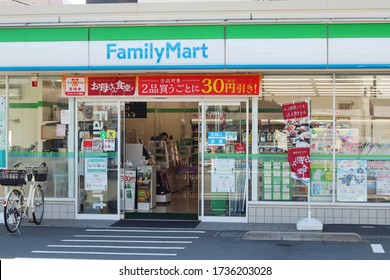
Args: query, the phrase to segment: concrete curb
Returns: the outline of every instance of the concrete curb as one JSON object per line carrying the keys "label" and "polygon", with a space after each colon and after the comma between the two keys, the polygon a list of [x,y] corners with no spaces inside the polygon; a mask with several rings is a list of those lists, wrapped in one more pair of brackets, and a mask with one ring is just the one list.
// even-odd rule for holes
{"label": "concrete curb", "polygon": [[287,232],[265,231],[250,231],[245,233],[242,240],[252,240],[275,241],[310,241],[333,242],[364,242],[361,236],[355,233],[334,233],[312,232]]}

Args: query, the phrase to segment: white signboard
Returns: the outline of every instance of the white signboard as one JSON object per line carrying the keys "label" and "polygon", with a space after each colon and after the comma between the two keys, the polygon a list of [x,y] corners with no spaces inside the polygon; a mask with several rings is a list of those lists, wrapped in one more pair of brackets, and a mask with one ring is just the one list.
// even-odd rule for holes
{"label": "white signboard", "polygon": [[104,41],[90,41],[90,67],[92,70],[105,69],[110,69],[118,67],[129,69],[139,69],[139,67],[160,68],[184,68],[189,66],[198,65],[213,67],[223,67],[224,65],[224,50],[224,40],[220,39],[212,39],[208,40],[156,40]]}
{"label": "white signboard", "polygon": [[86,158],[85,165],[85,189],[88,191],[103,191],[107,190],[108,183],[107,174],[107,158]]}
{"label": "white signboard", "polygon": [[363,202],[367,201],[367,160],[337,160],[337,201],[356,202]]}
{"label": "white signboard", "polygon": [[315,68],[324,68],[327,63],[327,40],[320,38],[309,39],[309,38],[297,39],[230,39],[226,40],[226,68],[232,68],[259,67],[271,68],[280,67],[290,67],[297,68],[308,65]]}
{"label": "white signboard", "polygon": [[19,70],[38,68],[41,70],[56,69],[62,69],[66,70],[70,69],[75,70],[83,70],[88,68],[88,41],[60,41],[56,42],[0,42],[0,53],[7,55],[2,55],[0,62],[0,69]]}
{"label": "white signboard", "polygon": [[211,176],[212,192],[235,192],[235,159],[212,159],[212,171]]}
{"label": "white signboard", "polygon": [[135,209],[135,204],[136,176],[136,170],[123,170],[122,168],[121,173],[121,186],[124,205],[120,206],[122,207],[120,208],[128,211],[131,211]]}

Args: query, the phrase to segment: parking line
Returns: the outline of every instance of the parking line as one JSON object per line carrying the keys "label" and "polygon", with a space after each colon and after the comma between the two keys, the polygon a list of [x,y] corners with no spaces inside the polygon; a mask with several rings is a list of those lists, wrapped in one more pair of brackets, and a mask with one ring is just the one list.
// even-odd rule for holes
{"label": "parking line", "polygon": [[371,247],[373,251],[373,253],[385,253],[385,252],[381,244],[371,244]]}
{"label": "parking line", "polygon": [[119,249],[144,249],[163,250],[183,250],[186,248],[184,247],[159,247],[139,246],[115,246],[95,245],[58,245],[52,244],[54,245],[47,245],[47,247],[66,248],[100,248]]}
{"label": "parking line", "polygon": [[78,238],[83,237],[87,237],[94,238],[92,237],[109,238],[136,238],[155,239],[197,239],[200,237],[194,236],[150,236],[146,235],[134,236],[120,235],[122,236],[112,235],[75,235],[73,236]]}
{"label": "parking line", "polygon": [[63,242],[93,242],[100,243],[98,242],[107,243],[150,243],[169,244],[190,244],[193,242],[191,241],[176,241],[156,240],[93,240],[85,239],[87,240],[69,239],[64,239],[60,241]]}
{"label": "parking line", "polygon": [[177,256],[177,254],[161,253],[138,253],[118,252],[91,252],[85,251],[87,252],[73,251],[33,251],[30,253],[47,254],[77,254],[96,255],[120,255],[139,256]]}
{"label": "parking line", "polygon": [[87,229],[84,231],[91,232],[128,232],[155,233],[195,233],[204,234],[205,232],[206,231],[187,230],[138,230],[120,229]]}

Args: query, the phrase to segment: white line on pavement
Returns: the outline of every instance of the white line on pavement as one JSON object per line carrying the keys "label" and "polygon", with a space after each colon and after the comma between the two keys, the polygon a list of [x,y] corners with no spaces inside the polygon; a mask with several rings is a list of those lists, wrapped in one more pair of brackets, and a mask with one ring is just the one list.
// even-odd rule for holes
{"label": "white line on pavement", "polygon": [[60,241],[65,242],[92,242],[119,243],[157,243],[176,244],[174,243],[183,244],[190,244],[193,242],[191,241],[167,241],[163,240],[159,241],[155,240],[151,241],[141,240],[91,240],[87,239],[83,240],[73,239],[65,239]]}
{"label": "white line on pavement", "polygon": [[110,238],[137,238],[156,239],[197,239],[200,237],[190,236],[149,236],[145,235],[139,236],[128,236],[122,235],[124,236],[110,235],[74,235],[74,237],[91,237]]}
{"label": "white line on pavement", "polygon": [[137,232],[144,233],[148,232],[161,233],[195,233],[204,234],[205,232],[205,231],[179,230],[135,230],[117,229],[87,229],[84,231],[97,232]]}
{"label": "white line on pavement", "polygon": [[385,253],[385,252],[381,244],[371,244],[371,247],[373,251],[373,253]]}
{"label": "white line on pavement", "polygon": [[97,255],[123,255],[142,256],[177,256],[177,254],[159,253],[137,253],[117,252],[91,252],[85,251],[87,252],[71,251],[31,251],[31,253],[48,254],[78,254]]}
{"label": "white line on pavement", "polygon": [[59,248],[101,248],[120,249],[146,249],[165,250],[183,250],[186,248],[184,247],[157,247],[137,246],[115,246],[95,245],[59,245],[53,244],[51,245],[47,245],[47,247],[49,247],[54,248],[52,247]]}

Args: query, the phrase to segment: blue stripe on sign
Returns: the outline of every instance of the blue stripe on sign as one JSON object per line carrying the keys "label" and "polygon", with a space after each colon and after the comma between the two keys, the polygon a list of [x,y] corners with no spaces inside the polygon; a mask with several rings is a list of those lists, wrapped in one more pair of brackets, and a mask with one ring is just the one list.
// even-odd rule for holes
{"label": "blue stripe on sign", "polygon": [[226,67],[228,69],[326,69],[328,65],[324,64],[227,64]]}
{"label": "blue stripe on sign", "polygon": [[89,70],[88,66],[0,66],[0,71],[53,71],[58,70],[56,71],[65,70],[67,71],[72,70]]}
{"label": "blue stripe on sign", "polygon": [[91,65],[90,70],[148,70],[175,69],[224,69],[225,67],[224,65],[220,64],[217,64],[213,65],[161,65],[155,66],[157,65],[143,66],[133,66],[129,65],[121,66],[117,65],[109,66],[92,66]]}
{"label": "blue stripe on sign", "polygon": [[336,69],[343,68],[390,68],[390,64],[366,64],[362,63],[364,64],[329,64],[328,67],[331,68],[338,68]]}

